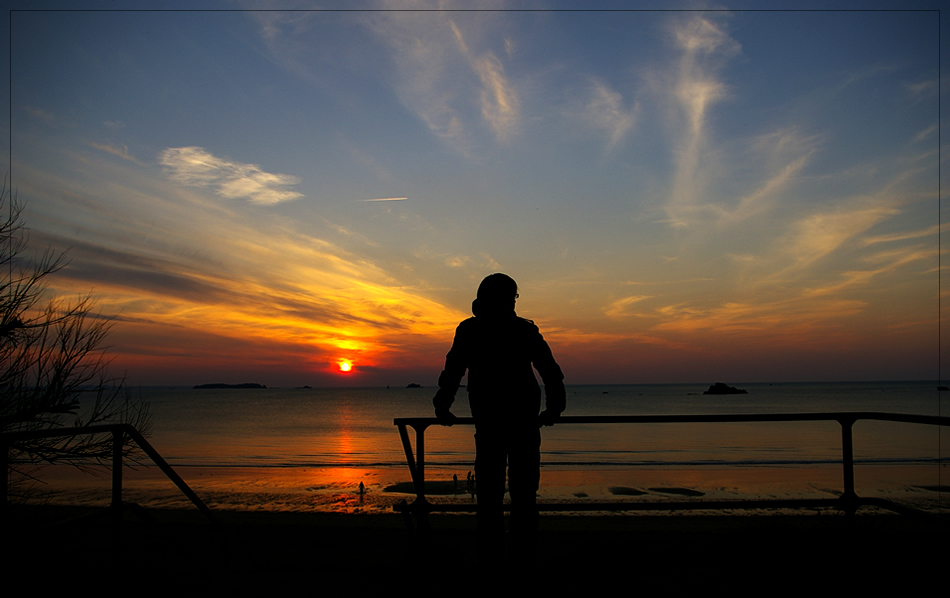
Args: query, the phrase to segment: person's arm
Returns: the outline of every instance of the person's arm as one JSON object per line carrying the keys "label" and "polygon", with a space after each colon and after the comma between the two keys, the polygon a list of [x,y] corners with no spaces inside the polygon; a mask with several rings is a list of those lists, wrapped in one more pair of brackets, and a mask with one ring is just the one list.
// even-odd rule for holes
{"label": "person's arm", "polygon": [[461,326],[457,330],[453,345],[446,357],[445,369],[441,372],[438,383],[439,389],[433,399],[433,404],[436,416],[442,425],[450,425],[454,424],[455,416],[449,411],[453,403],[462,378],[465,374],[466,368],[461,339]]}
{"label": "person's arm", "polygon": [[566,408],[566,390],[563,382],[564,376],[549,347],[538,331],[538,337],[534,365],[541,376],[545,391],[545,409],[539,416],[539,424],[544,425],[552,425]]}
{"label": "person's arm", "polygon": [[456,417],[451,413],[450,409],[453,402],[463,374],[464,374],[464,368],[460,375],[456,370],[450,369],[447,361],[446,369],[443,370],[439,378],[439,389],[433,399],[433,405],[435,409],[435,414],[441,425],[452,425]]}

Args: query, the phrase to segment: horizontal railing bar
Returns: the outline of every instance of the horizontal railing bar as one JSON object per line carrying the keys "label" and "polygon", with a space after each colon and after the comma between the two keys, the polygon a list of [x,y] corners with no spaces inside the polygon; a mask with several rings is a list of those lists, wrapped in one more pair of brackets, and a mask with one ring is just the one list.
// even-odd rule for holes
{"label": "horizontal railing bar", "polygon": [[[950,417],[878,412],[846,412],[817,412],[761,414],[696,414],[674,415],[603,415],[581,416],[561,416],[556,420],[556,424],[603,424],[626,423],[694,423],[809,421],[872,420],[927,424],[943,426],[950,426]],[[434,417],[407,417],[394,419],[394,425],[423,426],[437,425],[441,422]],[[453,425],[475,425],[475,420],[471,417],[458,417],[453,421]]]}
{"label": "horizontal railing bar", "polygon": [[55,428],[39,430],[31,430],[6,432],[1,435],[4,441],[27,439],[46,438],[60,436],[74,436],[86,434],[109,433],[120,431],[124,433],[128,433],[136,429],[130,424],[103,424],[101,425],[64,428]]}

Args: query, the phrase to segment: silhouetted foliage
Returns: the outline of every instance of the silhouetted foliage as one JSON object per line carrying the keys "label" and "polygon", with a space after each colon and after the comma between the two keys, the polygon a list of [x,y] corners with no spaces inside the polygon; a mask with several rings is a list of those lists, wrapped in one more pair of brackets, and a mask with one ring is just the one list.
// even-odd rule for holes
{"label": "silhouetted foliage", "polygon": [[[45,280],[65,264],[64,255],[47,250],[38,259],[29,259],[28,238],[22,219],[22,207],[4,184],[0,197],[0,429],[4,433],[111,423],[130,423],[147,434],[149,421],[147,405],[132,400],[123,380],[110,377],[103,343],[111,323],[94,311],[95,301],[88,295],[72,302],[48,296]],[[82,468],[109,459],[112,452],[112,435],[101,434],[13,441],[10,448],[10,497],[22,494],[36,467],[43,464],[66,463]],[[133,447],[126,445],[126,454],[135,459]]]}

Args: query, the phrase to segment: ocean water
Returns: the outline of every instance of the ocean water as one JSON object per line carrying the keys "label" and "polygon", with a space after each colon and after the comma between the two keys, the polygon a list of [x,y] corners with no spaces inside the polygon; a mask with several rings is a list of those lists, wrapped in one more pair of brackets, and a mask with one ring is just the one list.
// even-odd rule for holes
{"label": "ocean water", "polygon": [[[431,416],[433,388],[240,389],[202,390],[183,388],[142,388],[139,393],[150,405],[153,416],[152,443],[171,464],[180,466],[281,467],[405,467],[405,459],[393,418]],[[840,426],[835,422],[560,425],[544,429],[542,450],[545,466],[667,465],[695,465],[727,462],[746,465],[822,463],[841,459]],[[568,415],[722,414],[863,411],[939,415],[941,397],[934,382],[740,384],[749,394],[721,396],[702,395],[703,385],[589,385],[568,387]],[[904,463],[936,460],[939,450],[937,427],[861,420],[854,427],[856,459]],[[474,451],[472,426],[432,427],[426,432],[427,465],[471,465]],[[463,389],[452,411],[462,417],[470,414]]]}
{"label": "ocean water", "polygon": [[[359,513],[388,511],[397,502],[408,499],[409,472],[394,417],[431,417],[434,388],[236,389],[136,388],[154,416],[150,442],[213,509],[316,510]],[[543,429],[541,500],[554,501],[614,500],[641,493],[648,500],[690,492],[710,499],[832,497],[842,492],[841,427],[836,421],[799,422],[635,424],[562,424]],[[947,394],[936,391],[937,382],[738,384],[748,395],[702,396],[703,384],[567,386],[568,415],[748,414],[865,411],[944,416],[950,413]],[[946,457],[950,451],[950,430],[925,425],[859,420],[854,426],[855,483],[860,496],[880,496],[929,510],[950,508]],[[464,479],[474,467],[473,426],[430,426],[425,434],[427,490],[432,501],[470,500]],[[126,471],[125,498],[148,507],[191,508],[181,494],[153,466]],[[108,505],[108,474],[94,480],[58,468],[43,475],[50,487],[49,501]],[[470,415],[463,389],[452,411],[459,416]],[[363,481],[366,493],[357,492]]]}

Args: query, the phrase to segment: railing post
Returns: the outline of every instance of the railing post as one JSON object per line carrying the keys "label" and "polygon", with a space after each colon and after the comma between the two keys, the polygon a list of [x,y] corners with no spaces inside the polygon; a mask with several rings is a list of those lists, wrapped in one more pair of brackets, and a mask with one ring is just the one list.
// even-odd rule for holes
{"label": "railing post", "polygon": [[10,447],[8,443],[4,441],[0,443],[0,466],[2,466],[2,481],[0,481],[0,492],[2,492],[2,506],[5,510],[8,504],[9,476],[10,473],[9,468],[9,453]]}
{"label": "railing post", "polygon": [[415,510],[416,520],[420,539],[426,539],[430,531],[428,516],[430,509],[425,494],[425,441],[424,437],[427,426],[423,425],[413,426],[416,431],[416,464],[418,476],[417,493],[417,498],[414,504],[417,508]]}
{"label": "railing post", "polygon": [[114,515],[119,515],[122,507],[122,466],[123,432],[120,428],[112,431],[113,441],[112,470],[112,499],[110,507]]}
{"label": "railing post", "polygon": [[416,428],[416,462],[418,474],[419,484],[417,491],[420,495],[419,498],[425,501],[424,447],[425,441],[424,442],[425,427],[420,426]]}

